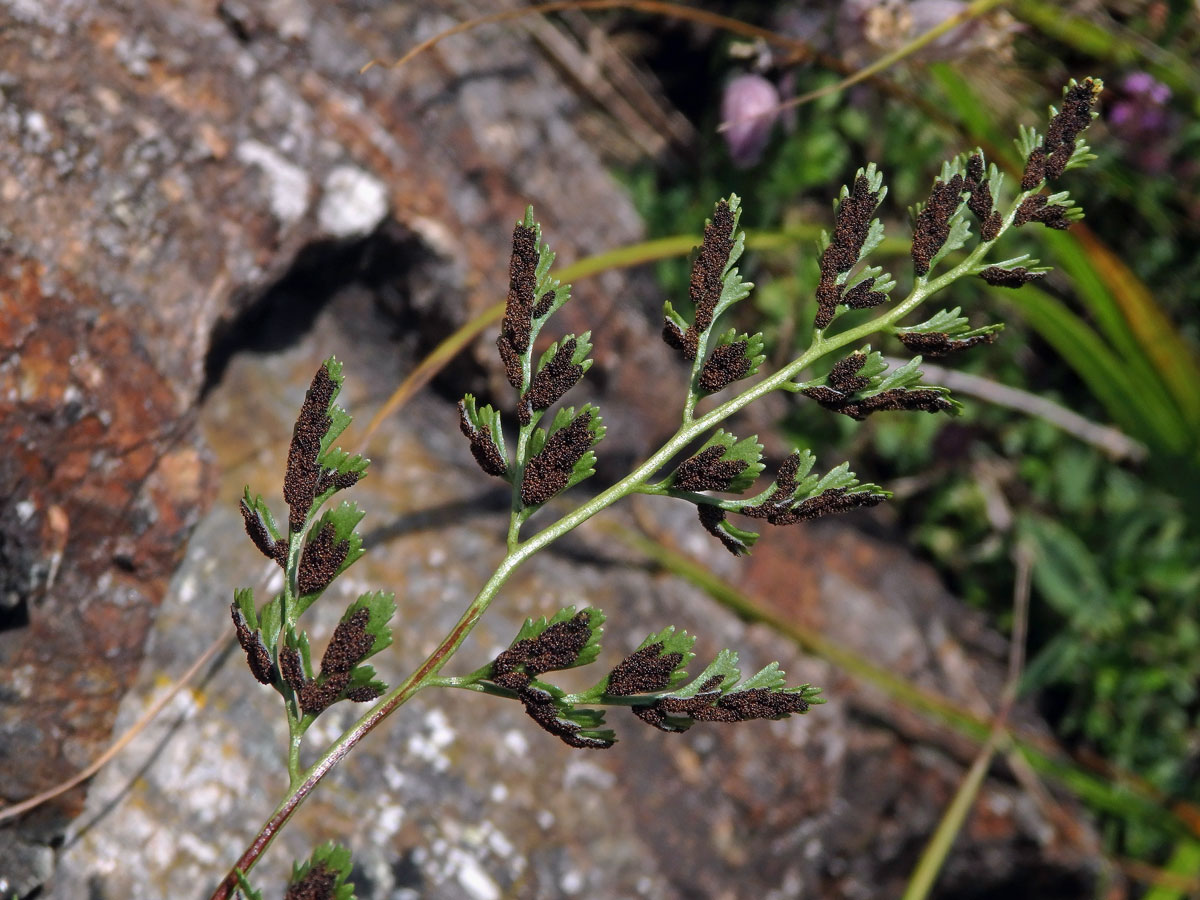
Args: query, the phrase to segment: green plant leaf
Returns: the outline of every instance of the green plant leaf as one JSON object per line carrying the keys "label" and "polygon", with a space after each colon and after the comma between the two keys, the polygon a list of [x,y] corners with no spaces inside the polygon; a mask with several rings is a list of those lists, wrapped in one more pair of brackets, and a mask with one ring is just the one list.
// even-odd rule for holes
{"label": "green plant leaf", "polygon": [[735,686],[730,692],[756,689],[779,690],[785,686],[786,676],[784,672],[780,670],[778,662],[773,661],[754,675]]}
{"label": "green plant leaf", "polygon": [[1041,144],[1041,136],[1035,128],[1022,125],[1019,128],[1019,137],[1013,141],[1021,160],[1022,164],[1026,162],[1033,150]]}
{"label": "green plant leaf", "polygon": [[353,419],[348,412],[334,402],[341,391],[344,380],[342,373],[342,363],[334,357],[330,357],[323,363],[334,385],[327,414],[331,422],[321,440],[318,459],[323,469],[343,473],[353,472],[361,474],[366,470],[369,461],[357,455],[352,455],[338,449],[331,449],[334,441],[341,435]]}
{"label": "green plant leaf", "polygon": [[764,518],[773,524],[784,525],[862,506],[871,506],[892,495],[877,484],[861,484],[846,461],[821,475],[812,472],[815,462],[813,454],[807,449],[794,452],[782,465],[773,484],[758,495],[742,501],[724,501],[720,504],[723,509],[756,518]]}
{"label": "green plant leaf", "polygon": [[[709,531],[721,540],[726,547],[737,556],[748,555],[760,536],[758,532],[743,529],[731,523],[727,517],[723,517],[705,526]],[[723,509],[724,504],[720,504]]]}
{"label": "green plant leaf", "polygon": [[[822,378],[806,382],[799,386],[802,391],[827,407],[859,419],[873,411],[872,404],[863,402],[875,397],[887,400],[880,408],[885,409],[913,408],[906,404],[903,392],[919,392],[908,395],[923,401],[915,407],[957,415],[962,411],[962,404],[950,396],[948,388],[921,383],[920,355],[890,372],[883,356],[868,345],[836,365],[830,373]],[[845,372],[856,382],[847,387],[833,377],[852,360],[856,361],[858,367],[848,366],[851,371]],[[864,378],[867,384],[858,384]]]}
{"label": "green plant leaf", "polygon": [[949,235],[943,245],[933,256],[930,261],[930,269],[934,267],[949,254],[963,247],[972,235],[970,219],[967,213],[966,201],[962,200],[956,210],[951,216],[949,222],[950,228]]}
{"label": "green plant leaf", "polygon": [[[914,334],[943,333],[956,339],[963,340],[998,332],[1004,329],[1004,324],[993,324],[971,329],[967,318],[960,315],[961,307],[956,307],[951,310],[942,310],[925,321],[915,325],[896,329],[897,334]],[[1027,257],[1020,257],[996,265],[1003,268],[1014,266],[1018,263],[1025,261]]]}
{"label": "green plant leaf", "polygon": [[235,868],[234,872],[237,882],[239,890],[246,900],[263,900],[262,892],[253,888],[244,872],[239,868]]}
{"label": "green plant leaf", "polygon": [[687,331],[689,324],[679,312],[674,307],[670,300],[664,301],[664,315],[665,319],[677,328],[680,333]]}
{"label": "green plant leaf", "polygon": [[[706,692],[718,690],[723,693],[737,683],[740,677],[740,671],[737,667],[738,655],[735,651],[723,649],[709,665],[687,685],[669,695],[681,699],[694,698],[703,688]],[[704,686],[714,679],[719,680],[709,688]]]}
{"label": "green plant leaf", "polygon": [[535,243],[538,255],[538,261],[535,271],[536,286],[534,291],[535,301],[544,297],[548,291],[553,291],[555,295],[554,299],[540,315],[536,315],[533,320],[533,339],[539,333],[541,325],[571,299],[571,284],[563,284],[550,274],[556,255],[542,239],[542,230],[540,224],[534,220],[533,207],[528,206],[523,223],[526,228],[532,228],[535,233]]}
{"label": "green plant leaf", "polygon": [[[362,537],[354,530],[365,514],[354,502],[344,501],[335,508],[326,510],[310,530],[306,544],[310,545],[319,538],[327,526],[332,529],[334,546],[346,545],[344,558],[334,571],[330,581],[339,576],[363,555]],[[297,598],[294,618],[303,614],[322,593],[329,582],[319,589],[305,594]]]}
{"label": "green plant leaf", "polygon": [[543,369],[553,358],[560,347],[572,340],[576,340],[576,346],[571,358],[571,362],[584,368],[585,373],[591,366],[593,361],[587,358],[592,348],[590,341],[591,332],[587,331],[580,335],[568,334],[558,341],[551,344],[541,356],[534,370],[535,374]]}
{"label": "green plant leaf", "polygon": [[739,685],[740,673],[737,667],[737,653],[723,649],[714,661],[695,679],[687,685],[673,692],[657,696],[649,704],[633,707],[635,715],[663,731],[686,731],[695,721],[741,722],[765,718],[772,719],[785,718],[794,713],[806,713],[813,702],[820,703],[819,689],[807,684],[789,688],[784,687],[785,679],[777,664],[773,662]]}
{"label": "green plant leaf", "polygon": [[597,608],[587,607],[577,612],[574,605],[559,609],[550,619],[543,617],[527,618],[510,645],[510,649],[522,641],[535,640],[543,635],[548,628],[570,622],[580,615],[586,615],[586,625],[590,633],[574,660],[569,665],[556,667],[545,671],[553,671],[565,668],[572,668],[591,663],[597,658],[601,648],[600,641],[603,633],[604,613]]}
{"label": "green plant leaf", "polygon": [[848,291],[866,281],[872,281],[869,290],[888,294],[896,285],[896,280],[879,266],[871,266],[850,271],[843,288]]}
{"label": "green plant leaf", "polygon": [[581,706],[557,686],[535,679],[529,684],[532,690],[551,699],[556,722],[565,724],[566,728],[562,730],[555,729],[554,724],[539,720],[541,727],[563,739],[571,746],[589,746],[597,750],[616,744],[616,735],[612,730],[605,728],[605,710]]}
{"label": "green plant leaf", "polygon": [[388,690],[388,685],[384,681],[376,679],[374,667],[369,665],[358,665],[352,669],[350,681],[343,692],[343,696],[351,696],[365,688],[369,688],[376,697],[380,696]]}
{"label": "green plant leaf", "polygon": [[[693,308],[692,323],[688,323],[670,302],[664,304],[664,339],[693,363],[693,387],[696,382],[696,375],[707,356],[707,347],[712,331],[721,315],[735,303],[746,298],[754,285],[745,282],[734,265],[745,248],[745,233],[738,231],[741,211],[739,196],[732,194],[715,205],[713,215],[706,223],[702,243],[693,254],[690,297]],[[689,416],[696,399],[695,391],[690,389],[684,417]]]}
{"label": "green plant leaf", "polygon": [[551,345],[541,356],[535,368],[529,389],[522,395],[519,415],[523,432],[539,421],[545,410],[559,401],[586,373],[593,363],[586,355],[591,351],[590,332],[586,332],[578,337],[570,333]]}
{"label": "green plant leaf", "polygon": [[1040,516],[1024,516],[1020,521],[1021,533],[1030,539],[1036,550],[1037,557],[1033,572],[1034,583],[1041,595],[1064,616],[1075,621],[1083,617],[1097,618],[1103,614],[1103,600],[1110,594],[1110,589],[1092,554],[1078,536],[1057,522]]}
{"label": "green plant leaf", "polygon": [[[570,488],[594,474],[596,457],[592,448],[604,437],[606,430],[596,408],[589,403],[576,412],[574,407],[559,408],[549,430],[535,428],[530,438],[522,486],[522,499],[526,507],[536,507],[549,498]],[[587,449],[578,443],[579,433],[572,435],[572,431],[583,427],[575,422],[588,416],[586,430]],[[560,435],[562,444],[544,457],[541,452]],[[538,482],[536,491],[530,494],[530,482],[536,478]],[[570,465],[569,471],[564,469],[563,465]]]}
{"label": "green plant leaf", "polygon": [[459,406],[466,421],[464,428],[471,443],[473,455],[487,473],[497,475],[511,482],[512,474],[508,454],[503,435],[502,421],[499,411],[488,405],[478,408],[476,397],[468,392]]}
{"label": "green plant leaf", "polygon": [[[751,486],[763,470],[764,466],[761,460],[763,448],[755,435],[740,440],[730,433],[719,428],[699,449],[690,459],[694,459],[713,447],[720,447],[723,451],[718,459],[719,463],[736,462],[744,463],[744,467],[729,482],[727,487],[720,489],[724,492],[742,493]],[[677,479],[679,472],[678,468],[668,480],[668,484],[674,483]]]}
{"label": "green plant leaf", "polygon": [[[695,655],[692,651],[695,638],[671,625],[645,638],[625,660],[587,691],[569,696],[573,703],[597,703],[610,691],[610,685],[618,689],[611,692],[616,696],[628,696],[642,693],[673,690],[686,679],[686,667]],[[659,687],[646,687],[642,684],[626,684],[621,681],[634,682],[645,667],[639,664],[638,657],[653,647],[652,655],[657,660],[665,660],[672,666]],[[636,671],[631,678],[622,679],[622,667],[632,662]],[[618,679],[618,685],[611,685],[615,675]],[[662,674],[662,670],[655,667],[658,674]]]}
{"label": "green plant leaf", "polygon": [[763,337],[761,333],[750,335],[745,333],[739,334],[732,327],[719,337],[698,373],[696,386],[699,392],[707,394],[721,390],[736,381],[751,377],[756,374],[765,358],[763,351]]}
{"label": "green plant leaf", "polygon": [[849,308],[869,308],[885,301],[895,282],[878,267],[863,267],[863,263],[871,252],[883,242],[885,235],[884,225],[872,215],[888,192],[875,163],[857,170],[852,187],[844,184],[834,204],[835,229],[832,234],[823,230],[818,246],[821,275],[817,290],[818,309],[813,327],[823,331]]}
{"label": "green plant leaf", "polygon": [[310,679],[315,676],[311,658],[311,648],[307,632],[290,630],[285,639],[286,646],[299,652],[305,677]]}
{"label": "green plant leaf", "polygon": [[261,495],[251,495],[250,488],[245,486],[243,500],[248,507],[258,515],[272,540],[277,541],[284,539],[285,535],[280,532],[278,525],[268,505]]}
{"label": "green plant leaf", "polygon": [[281,595],[277,594],[260,609],[257,618],[258,624],[264,644],[273,654],[278,646],[279,634],[282,626]]}
{"label": "green plant leaf", "polygon": [[[252,632],[260,627],[252,588],[239,588],[234,591],[234,599],[246,622]],[[268,649],[271,649],[271,645],[267,644]]]}
{"label": "green plant leaf", "polygon": [[297,892],[297,896],[329,897],[333,900],[355,900],[354,885],[346,881],[351,876],[352,864],[351,854],[347,849],[336,844],[329,842],[315,849],[310,858],[302,863],[294,864],[290,884],[291,888],[312,883],[312,890],[318,884],[326,886],[329,876],[333,878],[331,892],[322,894]]}
{"label": "green plant leaf", "polygon": [[393,637],[389,623],[397,608],[394,594],[390,592],[376,591],[361,594],[347,609],[341,618],[343,622],[349,619],[360,609],[366,609],[370,615],[364,630],[375,639],[369,651],[361,658],[364,660],[380,652],[392,643]]}

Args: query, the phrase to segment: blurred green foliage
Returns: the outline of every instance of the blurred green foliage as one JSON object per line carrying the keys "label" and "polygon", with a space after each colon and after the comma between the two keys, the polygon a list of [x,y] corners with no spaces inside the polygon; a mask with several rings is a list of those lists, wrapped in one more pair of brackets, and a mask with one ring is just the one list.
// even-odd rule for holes
{"label": "blurred green foliage", "polygon": [[[1067,743],[1144,778],[1168,796],[1200,802],[1200,394],[1195,307],[1200,276],[1200,124],[1195,118],[1195,77],[1180,62],[1200,53],[1200,29],[1180,3],[1162,4],[1167,17],[1105,9],[1085,22],[1063,15],[1050,30],[1046,3],[1016,3],[1012,11],[1026,21],[1007,60],[912,64],[887,74],[916,100],[912,103],[867,85],[801,106],[780,123],[760,162],[747,169],[735,169],[716,131],[723,78],[745,68],[724,47],[695,67],[713,73],[707,103],[692,97],[703,141],[690,165],[667,171],[647,165],[626,175],[651,236],[683,233],[705,214],[708,198],[733,190],[746,198],[749,229],[780,229],[796,223],[830,225],[830,188],[848,181],[855,167],[873,159],[885,173],[892,191],[882,211],[891,238],[910,234],[904,208],[925,198],[935,162],[967,146],[991,146],[997,163],[1012,147],[992,139],[1042,114],[1067,75],[1098,74],[1109,86],[1101,107],[1139,101],[1121,86],[1133,71],[1169,72],[1176,89],[1158,122],[1153,160],[1126,127],[1090,135],[1099,159],[1083,177],[1067,178],[1097,240],[1044,232],[1005,240],[1013,255],[1027,250],[1057,268],[1041,289],[1009,293],[957,284],[941,305],[961,305],[974,324],[1004,320],[1009,326],[996,344],[951,361],[950,365],[1054,400],[1089,418],[1121,427],[1151,450],[1145,463],[1115,462],[1045,422],[969,399],[963,417],[878,416],[860,425],[797,400],[780,427],[801,446],[837,446],[859,471],[906,496],[882,509],[878,522],[910,540],[937,565],[951,587],[1005,626],[1011,603],[1013,542],[1026,540],[1036,552],[1030,658],[1024,681]],[[761,253],[748,260],[758,315],[769,320],[768,345],[804,346],[811,332],[817,252],[801,245],[790,253]],[[1104,822],[1113,852],[1162,860],[1170,840],[1165,833],[1111,816]],[[814,67],[785,70],[798,95],[834,82],[839,76]],[[664,289],[673,295],[687,290],[688,264],[674,259],[658,266]],[[727,10],[766,26],[786,4],[758,5],[752,10],[732,4]],[[904,285],[907,262],[896,260],[892,269]]]}

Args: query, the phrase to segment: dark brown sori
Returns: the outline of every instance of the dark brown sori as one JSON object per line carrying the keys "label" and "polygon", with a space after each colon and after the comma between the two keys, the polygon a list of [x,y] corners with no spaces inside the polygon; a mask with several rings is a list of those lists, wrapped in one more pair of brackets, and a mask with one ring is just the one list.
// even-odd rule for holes
{"label": "dark brown sori", "polygon": [[664,324],[663,337],[667,344],[681,352],[686,360],[694,360],[698,352],[699,335],[711,326],[723,287],[722,276],[734,244],[733,236],[734,216],[727,202],[723,200],[716,205],[712,220],[706,224],[703,240],[692,268],[689,295],[695,309],[693,323],[685,332],[680,332],[677,326],[668,319]]}
{"label": "dark brown sori", "polygon": [[759,505],[743,507],[740,512],[749,517],[766,519],[770,524],[782,526],[815,519],[825,515],[874,506],[886,499],[881,495],[864,491],[851,492],[845,486],[826,490],[797,504],[773,502],[771,498]]}
{"label": "dark brown sori", "polygon": [[1050,228],[1057,230],[1066,230],[1070,225],[1070,221],[1066,215],[1067,211],[1065,207],[1058,205],[1048,205],[1047,196],[1042,194],[1037,194],[1029,197],[1022,201],[1015,214],[1013,222],[1015,226],[1019,227],[1032,222],[1038,222]]}
{"label": "dark brown sori", "polygon": [[853,400],[824,388],[810,388],[804,392],[823,407],[861,421],[873,413],[883,411],[922,411],[932,413],[950,411],[954,406],[941,392],[930,388],[895,388],[858,400]]}
{"label": "dark brown sori", "polygon": [[318,496],[331,488],[343,490],[353,486],[359,481],[363,473],[356,471],[341,473],[331,469],[322,470],[317,480],[316,492]]}
{"label": "dark brown sori", "polygon": [[283,539],[276,540],[272,539],[266,525],[259,514],[246,503],[244,499],[240,503],[240,510],[244,518],[246,531],[254,544],[266,557],[273,560],[282,567],[286,567],[288,548],[288,542]]}
{"label": "dark brown sori", "polygon": [[336,386],[326,367],[322,365],[318,370],[307,392],[295,425],[289,451],[283,489],[284,500],[289,505],[289,527],[293,536],[301,533],[313,502],[318,493],[318,481],[321,475],[319,460],[321,443],[331,424],[328,412]]}
{"label": "dark brown sori", "polygon": [[866,278],[844,292],[838,302],[842,303],[853,309],[861,309],[872,308],[886,302],[887,297],[885,293],[873,290],[874,279]]}
{"label": "dark brown sori", "polygon": [[613,745],[613,741],[580,734],[581,728],[578,724],[559,717],[559,710],[550,694],[535,687],[527,686],[517,693],[527,714],[541,727],[549,733],[558,737],[569,746],[580,749],[607,749]]}
{"label": "dark brown sori", "polygon": [[532,311],[532,318],[536,319],[546,315],[550,310],[557,298],[557,294],[555,290],[547,290],[538,301]]}
{"label": "dark brown sori", "polygon": [[684,659],[680,652],[663,653],[664,644],[660,641],[650,644],[626,657],[609,673],[606,693],[616,696],[629,696],[663,690],[669,686],[671,675]]}
{"label": "dark brown sori", "polygon": [[[320,713],[340,697],[350,683],[353,669],[371,650],[375,639],[366,629],[370,615],[368,609],[360,608],[337,626],[322,658],[319,676],[310,680],[305,678],[298,652],[290,647],[280,651],[280,669],[284,679],[297,695],[302,713],[313,715]],[[378,690],[370,686],[362,686],[347,694],[347,698],[358,703],[376,699]]]}
{"label": "dark brown sori", "polygon": [[571,338],[560,345],[551,360],[536,373],[518,408],[518,415],[522,425],[528,425],[532,417],[532,411],[544,411],[560,399],[582,378],[584,371],[582,365],[575,364],[572,360],[578,345],[577,339]]}
{"label": "dark brown sori", "polygon": [[802,455],[797,451],[793,451],[780,465],[775,478],[775,487],[768,499],[769,502],[779,502],[790,499],[797,487],[796,479]]}
{"label": "dark brown sori", "polygon": [[746,461],[737,459],[725,460],[721,458],[725,452],[726,447],[715,445],[704,450],[680,464],[675,474],[672,485],[675,489],[694,492],[705,491],[723,491],[728,490],[733,481],[747,466]]}
{"label": "dark brown sori", "polygon": [[[835,220],[834,232],[829,245],[823,252],[819,263],[820,277],[816,292],[818,308],[814,322],[814,328],[824,329],[831,323],[838,304],[847,302],[837,281],[839,276],[850,271],[858,261],[869,232],[871,220],[880,199],[880,193],[871,191],[867,176],[861,173],[856,179],[849,194],[839,205]],[[870,278],[856,286],[857,290],[853,297],[854,303],[860,308],[878,305],[886,300],[886,295],[871,290],[872,283]]]}
{"label": "dark brown sori", "polygon": [[865,386],[862,376],[854,375],[867,360],[863,353],[854,353],[834,366],[827,381],[834,387],[816,386],[804,389],[803,393],[816,401],[823,407],[859,420],[877,411],[914,410],[930,412],[948,411],[954,407],[941,391],[929,388],[894,388],[863,398],[853,399],[851,395]]}
{"label": "dark brown sori", "polygon": [[300,655],[298,651],[292,648],[284,647],[279,654],[279,668],[284,681],[297,693],[302,690],[307,680],[304,674]]}
{"label": "dark brown sori", "polygon": [[718,539],[727,550],[737,557],[745,553],[745,548],[737,541],[719,527],[726,519],[725,511],[715,505],[705,504],[699,504],[697,508],[698,517],[701,524],[709,533]]}
{"label": "dark brown sori", "polygon": [[497,657],[492,664],[492,678],[520,671],[532,676],[572,666],[592,636],[589,612],[581,611],[569,620],[551,625],[535,638],[519,640]]}
{"label": "dark brown sori", "polygon": [[1064,96],[1061,109],[1050,121],[1041,148],[1044,155],[1044,175],[1047,180],[1061,177],[1074,152],[1076,141],[1080,133],[1088,127],[1092,120],[1092,110],[1098,93],[1096,83],[1089,78],[1069,88]]}
{"label": "dark brown sori", "polygon": [[283,900],[334,900],[337,874],[329,869],[321,862],[311,868],[301,880],[290,885]]}
{"label": "dark brown sori", "polygon": [[986,241],[992,241],[998,236],[1002,221],[1000,214],[994,210],[994,202],[989,183],[984,177],[984,163],[982,155],[977,152],[968,159],[966,170],[966,187],[969,192],[968,207],[980,222],[981,237]]}
{"label": "dark brown sori", "polygon": [[721,390],[733,382],[746,376],[751,368],[751,361],[747,356],[748,341],[739,340],[718,347],[711,353],[701,370],[698,381],[699,388],[706,393],[714,393]]}
{"label": "dark brown sori", "polygon": [[984,343],[992,343],[997,335],[993,332],[957,339],[945,332],[929,332],[915,333],[901,332],[898,337],[905,347],[914,352],[920,353],[929,358],[939,358],[959,352]]}
{"label": "dark brown sori", "polygon": [[350,672],[372,648],[375,638],[366,631],[370,616],[369,609],[360,608],[338,624],[322,658],[321,669],[323,674],[334,672]]}
{"label": "dark brown sori", "polygon": [[534,293],[537,287],[535,275],[538,260],[536,231],[521,224],[514,226],[510,264],[510,282],[505,311],[497,344],[508,381],[517,390],[522,390],[524,376],[521,357],[530,345],[534,307]]}
{"label": "dark brown sori", "polygon": [[991,266],[981,270],[978,274],[984,281],[993,286],[1012,288],[1018,288],[1027,283],[1043,278],[1046,274],[1042,272],[1031,271],[1022,266],[1007,268],[996,266]]}
{"label": "dark brown sori", "polygon": [[301,596],[324,590],[331,582],[346,559],[350,548],[349,541],[338,541],[335,526],[330,522],[324,522],[315,535],[309,538],[302,554],[297,573],[298,591]]}
{"label": "dark brown sori", "polygon": [[664,731],[679,731],[668,721],[668,717],[690,719],[694,721],[737,722],[759,719],[777,718],[794,713],[803,713],[809,709],[809,703],[800,694],[771,691],[764,688],[754,688],[722,695],[719,689],[722,680],[721,676],[714,676],[703,684],[697,694],[689,698],[662,697],[648,705],[632,707],[632,712],[644,721]]}
{"label": "dark brown sori", "polygon": [[527,713],[540,727],[576,748],[602,749],[611,746],[612,742],[579,734],[581,727],[560,717],[558,707],[549,693],[530,684],[538,674],[572,666],[592,636],[589,612],[581,611],[569,620],[551,625],[535,638],[522,639],[495,658],[489,678],[497,685],[513,692],[521,701]]}
{"label": "dark brown sori", "polygon": [[911,252],[915,275],[922,276],[928,274],[932,259],[944,245],[950,234],[950,219],[959,206],[962,194],[967,187],[966,179],[956,173],[946,182],[936,180],[928,200],[922,208],[916,219]]}
{"label": "dark brown sori", "polygon": [[257,629],[251,631],[240,609],[235,602],[230,606],[238,641],[245,653],[250,670],[258,682],[269,685],[273,683],[272,664],[270,653],[261,640],[261,632]]}
{"label": "dark brown sori", "polygon": [[837,391],[846,394],[854,393],[867,387],[870,383],[868,378],[857,374],[866,362],[866,354],[859,352],[855,352],[835,363],[827,378],[828,385]]}
{"label": "dark brown sori", "polygon": [[463,401],[459,401],[458,406],[460,421],[460,431],[468,438],[472,455],[483,471],[487,474],[499,477],[505,476],[507,472],[507,464],[493,440],[490,428],[484,424],[477,429],[471,423],[468,417],[466,405]]}
{"label": "dark brown sori", "polygon": [[591,430],[593,412],[589,410],[580,414],[567,425],[550,435],[542,449],[527,462],[522,481],[520,495],[523,504],[528,507],[547,501],[566,487],[575,465],[592,446],[594,436]]}

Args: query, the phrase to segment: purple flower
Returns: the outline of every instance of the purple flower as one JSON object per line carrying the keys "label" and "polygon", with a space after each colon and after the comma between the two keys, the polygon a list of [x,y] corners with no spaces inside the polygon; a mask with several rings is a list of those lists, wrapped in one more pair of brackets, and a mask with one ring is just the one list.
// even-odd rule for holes
{"label": "purple flower", "polygon": [[1121,81],[1117,99],[1109,105],[1107,119],[1112,131],[1126,143],[1131,161],[1144,170],[1151,172],[1163,172],[1169,165],[1168,144],[1175,122],[1166,105],[1171,97],[1171,90],[1148,73],[1140,71],[1129,74]]}
{"label": "purple flower", "polygon": [[723,133],[733,162],[737,167],[747,167],[756,163],[764,150],[779,114],[780,95],[775,85],[758,74],[743,74],[732,79],[726,86],[721,107],[721,118],[725,129]]}
{"label": "purple flower", "polygon": [[1122,91],[1135,96],[1140,95],[1155,105],[1165,105],[1171,97],[1171,92],[1169,87],[1156,80],[1153,76],[1146,72],[1134,72],[1126,76],[1122,84]]}

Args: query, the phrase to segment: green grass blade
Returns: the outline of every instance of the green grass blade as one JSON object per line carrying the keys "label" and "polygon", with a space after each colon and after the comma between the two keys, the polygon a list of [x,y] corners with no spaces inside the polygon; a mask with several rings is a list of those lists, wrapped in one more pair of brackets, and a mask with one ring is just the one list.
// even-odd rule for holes
{"label": "green grass blade", "polygon": [[925,900],[930,894],[967,816],[970,812],[982,786],[995,752],[997,735],[993,734],[973,763],[939,822],[938,826],[928,842],[911,876],[901,900]]}
{"label": "green grass blade", "polygon": [[[1163,870],[1168,873],[1194,885],[1200,873],[1200,842],[1193,840],[1180,840]],[[1185,900],[1190,896],[1196,896],[1193,889],[1158,884],[1145,894],[1143,900]]]}
{"label": "green grass blade", "polygon": [[1180,453],[1189,445],[1190,439],[1172,406],[1155,403],[1156,395],[1140,391],[1123,376],[1123,361],[1088,324],[1054,297],[1030,284],[1001,296],[1016,306],[1024,318],[1076,372],[1121,428],[1154,448]]}

